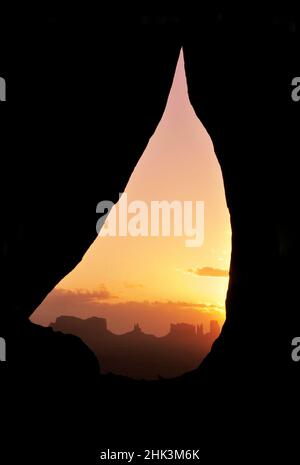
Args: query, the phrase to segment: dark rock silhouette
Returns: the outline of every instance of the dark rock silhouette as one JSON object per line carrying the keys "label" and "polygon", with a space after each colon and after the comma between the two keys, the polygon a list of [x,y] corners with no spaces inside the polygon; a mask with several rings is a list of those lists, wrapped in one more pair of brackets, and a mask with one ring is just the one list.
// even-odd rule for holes
{"label": "dark rock silhouette", "polygon": [[139,325],[135,324],[131,332],[117,335],[108,330],[105,319],[94,317],[83,320],[75,317],[61,316],[50,326],[56,331],[60,331],[66,334],[73,334],[81,338],[96,355],[101,366],[102,373],[113,373],[139,379],[155,379],[159,377],[172,378],[197,368],[199,364],[208,353],[214,340],[219,336],[220,329],[217,321],[211,320],[210,325],[210,332],[203,334],[203,326],[195,327],[189,324],[171,324],[170,331],[165,337],[159,337],[143,333]]}
{"label": "dark rock silhouette", "polygon": [[[291,79],[299,74],[300,16],[287,1],[279,10],[274,6],[226,6],[214,2],[201,5],[200,12],[186,5],[179,15],[137,15],[128,8],[99,13],[88,8],[45,11],[41,5],[34,13],[28,9],[3,19],[1,25],[1,51],[0,74],[7,81],[7,102],[0,102],[1,117],[2,223],[1,255],[3,264],[0,323],[0,336],[7,339],[7,368],[18,359],[24,361],[22,372],[12,369],[8,391],[14,400],[9,413],[16,411],[21,419],[14,431],[16,454],[41,461],[46,451],[61,462],[72,463],[71,454],[78,459],[81,449],[84,459],[81,463],[95,462],[98,449],[115,441],[128,447],[181,444],[189,448],[200,443],[208,463],[221,463],[225,456],[232,462],[242,463],[237,444],[255,461],[259,458],[267,463],[275,457],[291,463],[296,428],[291,428],[288,447],[283,443],[281,425],[291,425],[290,420],[279,415],[294,411],[299,368],[290,358],[290,345],[300,326],[295,291],[298,287],[298,203],[299,105],[291,100]],[[96,203],[105,198],[116,201],[162,116],[181,46],[183,48],[190,100],[197,114],[211,135],[222,170],[232,227],[232,253],[226,323],[210,354],[196,371],[179,379],[154,383],[135,383],[124,378],[104,376],[92,381],[97,371],[94,354],[76,339],[28,324],[28,317],[62,277],[73,269],[95,238]],[[35,444],[31,449],[33,431],[28,429],[28,417],[35,426]],[[191,410],[199,420],[199,409],[202,420],[197,428],[190,418]],[[217,447],[213,431],[223,431]],[[61,432],[64,439],[55,441],[52,431]],[[72,361],[80,352],[83,363],[74,365]],[[65,353],[53,363],[52,353]],[[70,367],[68,376],[63,376],[65,366]],[[222,390],[223,402],[215,403]]]}

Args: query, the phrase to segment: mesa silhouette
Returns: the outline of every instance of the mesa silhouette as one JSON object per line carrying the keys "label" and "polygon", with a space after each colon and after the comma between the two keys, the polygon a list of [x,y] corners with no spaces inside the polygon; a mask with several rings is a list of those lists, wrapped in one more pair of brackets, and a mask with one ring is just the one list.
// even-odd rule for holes
{"label": "mesa silhouette", "polygon": [[161,338],[153,335],[143,333],[139,324],[135,324],[133,330],[123,334],[117,335],[108,330],[106,319],[94,317],[86,319],[68,316],[62,316],[57,318],[55,322],[50,325],[56,331],[60,331],[66,334],[73,334],[80,337],[96,355],[100,363],[102,373],[112,373],[138,379],[155,379],[159,377],[169,378],[178,376],[196,368],[207,354],[220,332],[218,321],[210,320],[210,329],[209,333],[204,333],[203,325],[195,326],[185,323],[171,324],[169,333]]}

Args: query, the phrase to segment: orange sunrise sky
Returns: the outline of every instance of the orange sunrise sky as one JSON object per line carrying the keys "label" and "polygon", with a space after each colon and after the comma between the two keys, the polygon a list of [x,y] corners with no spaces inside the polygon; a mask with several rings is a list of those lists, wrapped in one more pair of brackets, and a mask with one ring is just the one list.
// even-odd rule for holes
{"label": "orange sunrise sky", "polygon": [[117,333],[128,331],[136,321],[145,332],[161,335],[168,333],[170,323],[183,322],[197,324],[203,322],[207,330],[210,319],[218,319],[221,325],[224,320],[224,305],[227,287],[231,245],[231,231],[221,172],[208,134],[196,116],[188,100],[183,58],[181,53],[168,102],[163,117],[133,173],[126,188],[129,200],[143,200],[149,202],[153,200],[203,200],[205,207],[205,227],[204,242],[201,247],[189,248],[185,246],[185,237],[98,237],[85,255],[81,263],[57,285],[31,317],[34,322],[47,325],[61,315],[72,315],[84,318],[95,316],[107,318],[108,328]]}

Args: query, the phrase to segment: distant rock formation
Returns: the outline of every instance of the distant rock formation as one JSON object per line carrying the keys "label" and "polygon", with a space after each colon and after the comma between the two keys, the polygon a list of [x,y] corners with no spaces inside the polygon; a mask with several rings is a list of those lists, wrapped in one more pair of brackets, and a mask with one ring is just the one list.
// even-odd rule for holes
{"label": "distant rock formation", "polygon": [[102,373],[111,373],[127,376],[138,379],[155,379],[159,377],[169,378],[178,376],[197,367],[209,351],[214,340],[218,337],[220,330],[218,322],[213,320],[210,323],[210,331],[205,334],[203,330],[203,325],[196,327],[187,323],[171,324],[169,333],[163,337],[159,337],[143,333],[139,325],[135,323],[132,331],[121,335],[117,335],[108,330],[106,319],[94,317],[83,320],[77,317],[61,316],[51,326],[56,331],[60,331],[66,334],[73,334],[80,337],[96,355],[100,363]]}

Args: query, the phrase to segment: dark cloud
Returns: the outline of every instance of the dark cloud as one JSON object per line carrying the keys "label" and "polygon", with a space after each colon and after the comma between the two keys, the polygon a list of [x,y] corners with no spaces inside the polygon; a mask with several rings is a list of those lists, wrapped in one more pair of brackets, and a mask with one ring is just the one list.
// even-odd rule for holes
{"label": "dark cloud", "polygon": [[98,290],[93,291],[81,290],[74,291],[61,289],[55,289],[49,294],[45,300],[41,305],[46,301],[51,303],[52,307],[58,306],[60,307],[66,305],[67,308],[72,307],[77,308],[81,308],[86,305],[91,306],[97,306],[98,302],[105,301],[117,297],[113,295],[105,288],[103,287]]}
{"label": "dark cloud", "polygon": [[227,277],[230,275],[229,274],[228,270],[221,269],[210,267],[203,267],[201,268],[197,268],[189,269],[188,272],[194,274],[198,276],[213,277]]}

